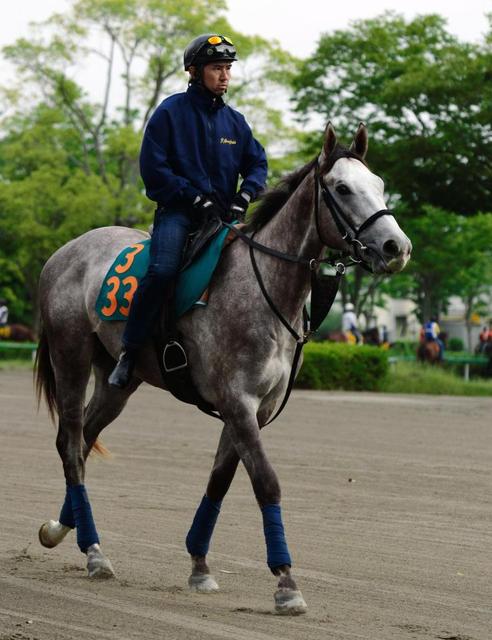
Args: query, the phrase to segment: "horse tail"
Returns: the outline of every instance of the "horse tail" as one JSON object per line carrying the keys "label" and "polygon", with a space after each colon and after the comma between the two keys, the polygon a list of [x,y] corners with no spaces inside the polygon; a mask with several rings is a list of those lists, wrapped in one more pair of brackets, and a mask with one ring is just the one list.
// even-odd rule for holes
{"label": "horse tail", "polygon": [[[45,330],[42,327],[37,349],[34,366],[35,384],[38,406],[39,408],[43,394],[47,405],[49,414],[52,421],[55,422],[55,414],[57,413],[56,390],[56,382],[53,368],[51,362],[49,352],[49,344]],[[99,454],[104,457],[110,457],[111,455],[109,451],[98,438],[92,446],[91,451]]]}
{"label": "horse tail", "polygon": [[38,410],[43,394],[48,407],[48,411],[52,421],[55,422],[55,413],[57,412],[56,391],[56,382],[53,368],[51,362],[49,352],[49,345],[46,332],[42,327],[37,349],[34,366],[35,383],[38,406]]}
{"label": "horse tail", "polygon": [[113,457],[109,449],[107,449],[99,438],[97,438],[93,445],[92,445],[90,453],[92,454],[93,452],[98,454],[105,458],[109,458]]}

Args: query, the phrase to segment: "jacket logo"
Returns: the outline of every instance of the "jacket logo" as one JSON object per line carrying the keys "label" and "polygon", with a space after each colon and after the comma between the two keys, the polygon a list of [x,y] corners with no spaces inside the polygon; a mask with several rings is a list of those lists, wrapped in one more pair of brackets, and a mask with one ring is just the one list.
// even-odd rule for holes
{"label": "jacket logo", "polygon": [[237,144],[237,141],[223,137],[221,137],[220,140],[220,144],[226,144],[233,145]]}

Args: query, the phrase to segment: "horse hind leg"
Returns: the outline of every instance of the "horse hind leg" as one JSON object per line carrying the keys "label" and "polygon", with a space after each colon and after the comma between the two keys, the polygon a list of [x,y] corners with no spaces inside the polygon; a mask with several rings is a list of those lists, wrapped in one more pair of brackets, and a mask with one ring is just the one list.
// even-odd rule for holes
{"label": "horse hind leg", "polygon": [[94,356],[93,367],[95,382],[93,394],[84,412],[83,436],[84,444],[84,458],[86,459],[94,446],[101,431],[118,417],[126,405],[128,398],[140,386],[141,380],[133,378],[125,389],[121,389],[108,384],[108,378],[115,366],[115,362],[97,339]]}
{"label": "horse hind leg", "polygon": [[62,524],[59,520],[49,520],[41,525],[38,534],[39,542],[46,548],[53,548],[59,545],[64,540],[66,536],[72,529],[72,527]]}
{"label": "horse hind leg", "polygon": [[[128,399],[140,384],[140,380],[135,379],[124,389],[119,389],[108,384],[108,378],[114,367],[114,361],[105,350],[100,343],[96,343],[93,366],[95,381],[94,391],[90,401],[84,412],[83,439],[84,445],[84,459],[85,461],[96,442],[101,431],[117,418],[126,405]],[[89,577],[111,577],[115,574],[109,560],[102,552],[99,545],[94,545],[88,554],[87,566]]]}
{"label": "horse hind leg", "polygon": [[41,544],[51,548],[61,542],[70,529],[77,528],[77,542],[81,551],[87,555],[87,566],[89,577],[112,577],[114,573],[110,563],[101,550],[89,500],[84,484],[86,455],[84,449],[83,434],[85,393],[89,378],[94,344],[92,336],[74,338],[66,333],[57,333],[63,336],[63,344],[57,343],[49,355],[55,380],[56,405],[59,417],[59,422],[56,446],[62,461],[67,487],[65,499],[58,521],[50,521],[41,527],[39,537]]}
{"label": "horse hind leg", "polygon": [[188,583],[191,591],[202,593],[211,593],[219,591],[219,587],[214,576],[210,572],[206,558],[216,521],[219,514],[222,501],[228,490],[236,471],[240,459],[224,427],[222,432],[206,492],[197,510],[191,527],[186,539],[186,545],[191,557],[192,571]]}

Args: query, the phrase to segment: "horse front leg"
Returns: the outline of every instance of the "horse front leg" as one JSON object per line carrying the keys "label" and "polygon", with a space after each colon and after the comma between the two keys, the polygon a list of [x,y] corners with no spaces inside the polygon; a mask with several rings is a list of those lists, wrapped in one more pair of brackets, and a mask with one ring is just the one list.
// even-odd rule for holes
{"label": "horse front leg", "polygon": [[218,517],[223,499],[229,488],[236,471],[239,461],[235,448],[224,427],[222,432],[206,492],[197,510],[191,527],[186,539],[186,545],[192,561],[192,570],[188,583],[191,590],[202,593],[211,593],[216,592],[220,589],[214,577],[210,572],[206,558],[216,521]]}
{"label": "horse front leg", "polygon": [[276,613],[283,614],[298,615],[306,612],[307,605],[291,574],[291,558],[287,545],[281,513],[281,494],[280,485],[276,474],[267,457],[260,439],[260,431],[255,412],[246,406],[242,407],[237,403],[227,416],[226,427],[236,451],[244,465],[250,478],[256,498],[262,513],[267,555],[267,564],[273,574],[279,578],[278,588],[274,595]]}

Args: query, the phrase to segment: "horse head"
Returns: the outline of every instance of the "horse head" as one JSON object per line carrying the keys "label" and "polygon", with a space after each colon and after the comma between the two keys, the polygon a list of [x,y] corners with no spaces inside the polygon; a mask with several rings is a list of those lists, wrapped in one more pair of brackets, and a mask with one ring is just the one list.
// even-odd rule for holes
{"label": "horse head", "polygon": [[350,148],[339,145],[333,126],[329,122],[325,131],[323,148],[318,159],[316,176],[318,196],[316,214],[319,235],[327,246],[345,251],[356,261],[375,273],[393,273],[401,271],[409,260],[412,248],[411,242],[399,226],[392,212],[386,208],[383,180],[370,171],[365,161],[368,145],[368,134],[364,124],[360,124]]}

